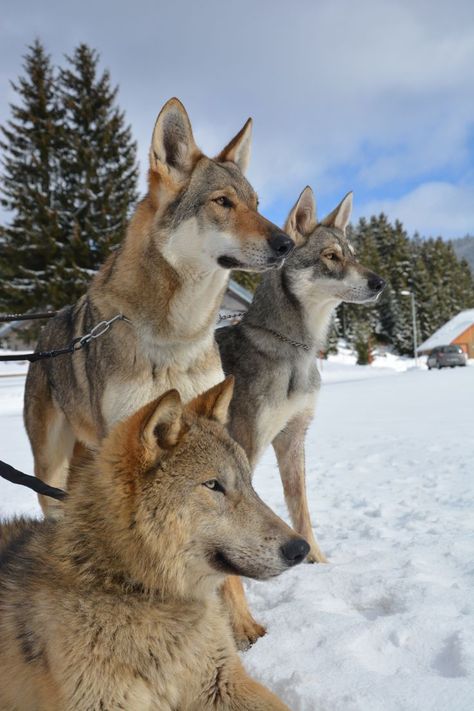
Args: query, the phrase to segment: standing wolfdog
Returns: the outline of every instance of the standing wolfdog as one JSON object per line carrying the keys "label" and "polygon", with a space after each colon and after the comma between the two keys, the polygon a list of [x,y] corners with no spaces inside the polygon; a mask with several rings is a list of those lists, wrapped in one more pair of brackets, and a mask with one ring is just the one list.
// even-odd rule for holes
{"label": "standing wolfdog", "polygon": [[232,379],[228,379],[183,407],[177,391],[170,391],[114,427],[82,471],[73,469],[63,517],[58,520],[21,520],[0,526],[0,707],[4,711],[177,711],[290,711],[277,697],[247,676],[238,657],[229,624],[221,606],[217,589],[228,572],[266,580],[302,561],[310,547],[259,499],[252,486],[248,459],[223,426],[232,392]]}
{"label": "standing wolfdog", "polygon": [[[275,450],[287,505],[294,528],[311,544],[308,560],[312,562],[326,562],[314,537],[306,498],[304,446],[305,434],[314,414],[315,401],[320,385],[320,378],[316,364],[316,355],[326,347],[327,333],[334,310],[340,302],[365,303],[375,302],[386,284],[383,279],[360,264],[345,234],[352,207],[352,193],[348,194],[331,214],[318,224],[313,191],[307,186],[289,214],[285,229],[295,239],[296,247],[280,271],[264,275],[247,313],[239,325],[216,331],[224,372],[235,376],[235,388],[230,410],[229,432],[246,450],[252,469],[270,442]],[[234,610],[234,624],[242,643],[254,640],[265,631],[250,616],[243,597],[243,590],[237,579],[230,579],[224,588]]]}
{"label": "standing wolfdog", "polygon": [[[148,194],[139,204],[131,220],[124,242],[103,265],[86,293],[75,305],[65,308],[43,329],[37,349],[49,351],[91,331],[95,325],[121,314],[126,320],[117,320],[107,333],[73,355],[35,363],[30,366],[26,384],[24,417],[35,460],[35,474],[51,485],[63,487],[76,441],[94,448],[113,423],[169,389],[177,387],[186,402],[224,377],[213,334],[218,308],[232,267],[256,272],[280,265],[294,244],[291,239],[257,212],[257,196],[243,175],[249,159],[251,119],[214,160],[207,157],[196,146],[187,112],[177,99],[171,99],[159,114],[151,140]],[[53,513],[60,504],[40,497],[43,510]]]}

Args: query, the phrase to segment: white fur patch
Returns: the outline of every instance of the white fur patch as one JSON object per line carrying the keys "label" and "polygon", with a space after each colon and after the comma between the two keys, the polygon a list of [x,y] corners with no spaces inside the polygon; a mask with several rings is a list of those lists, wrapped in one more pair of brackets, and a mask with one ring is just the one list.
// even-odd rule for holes
{"label": "white fur patch", "polygon": [[207,370],[182,372],[179,368],[170,366],[160,370],[155,378],[151,378],[151,371],[148,377],[132,377],[126,382],[117,379],[108,381],[102,401],[102,413],[108,429],[115,423],[124,419],[133,413],[145,404],[158,397],[167,391],[174,388],[178,390],[184,402],[187,402],[199,394],[207,390],[223,380],[224,376],[222,369],[218,367]]}
{"label": "white fur patch", "polygon": [[257,440],[261,447],[261,451],[256,455],[259,457],[276,436],[285,426],[290,421],[298,414],[305,411],[313,412],[315,404],[316,393],[312,392],[310,393],[300,393],[294,394],[278,403],[273,403],[268,405],[264,404],[260,409],[258,417],[256,421],[258,424],[258,435]]}

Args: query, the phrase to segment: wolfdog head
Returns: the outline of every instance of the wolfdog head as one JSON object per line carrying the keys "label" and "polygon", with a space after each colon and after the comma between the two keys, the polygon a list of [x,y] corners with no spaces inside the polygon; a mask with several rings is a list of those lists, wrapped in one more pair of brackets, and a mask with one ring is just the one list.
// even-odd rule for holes
{"label": "wolfdog head", "polygon": [[233,377],[226,380],[184,406],[177,391],[173,390],[145,406],[127,420],[117,425],[104,441],[96,463],[100,471],[93,484],[103,490],[101,506],[107,519],[107,545],[114,549],[113,559],[119,562],[133,579],[150,588],[181,595],[196,595],[202,586],[214,586],[228,573],[260,579],[269,578],[302,561],[310,547],[261,501],[252,487],[250,467],[243,450],[228,434],[224,426],[233,389]]}
{"label": "wolfdog head", "polygon": [[250,118],[241,130],[214,159],[205,156],[196,145],[187,113],[180,101],[174,98],[167,102],[159,114],[154,128],[150,150],[149,191],[144,203],[153,211],[152,230],[166,259],[176,268],[184,261],[198,269],[221,268],[260,271],[279,266],[294,246],[293,241],[279,228],[259,214],[256,193],[243,175],[249,161],[252,123]]}
{"label": "wolfdog head", "polygon": [[297,247],[285,264],[284,268],[290,280],[292,292],[303,301],[313,299],[321,301],[367,303],[376,301],[385,286],[385,281],[378,275],[361,265],[357,260],[353,249],[346,236],[346,228],[350,218],[352,207],[352,193],[348,193],[334,210],[318,224],[314,196],[310,187],[305,187],[289,215],[285,228],[295,241]]}

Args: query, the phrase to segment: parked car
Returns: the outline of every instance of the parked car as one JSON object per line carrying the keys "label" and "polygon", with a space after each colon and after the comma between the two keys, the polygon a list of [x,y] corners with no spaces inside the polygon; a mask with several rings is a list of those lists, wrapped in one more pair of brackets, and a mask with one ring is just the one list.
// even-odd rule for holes
{"label": "parked car", "polygon": [[441,369],[443,367],[466,366],[466,357],[461,347],[457,345],[446,345],[434,348],[428,358],[427,363],[429,371],[433,368]]}

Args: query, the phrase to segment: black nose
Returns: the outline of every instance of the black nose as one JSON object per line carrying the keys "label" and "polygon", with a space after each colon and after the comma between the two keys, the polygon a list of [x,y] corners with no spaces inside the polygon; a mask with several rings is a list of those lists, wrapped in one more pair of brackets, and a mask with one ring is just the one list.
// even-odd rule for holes
{"label": "black nose", "polygon": [[268,239],[268,243],[271,248],[277,256],[282,258],[288,255],[295,245],[293,241],[286,234],[282,232],[274,232]]}
{"label": "black nose", "polygon": [[301,563],[307,555],[310,549],[309,544],[303,538],[297,538],[295,539],[291,539],[280,547],[280,553],[287,564],[291,566]]}
{"label": "black nose", "polygon": [[368,287],[372,290],[376,292],[381,292],[385,286],[386,283],[384,279],[372,272],[368,279]]}

